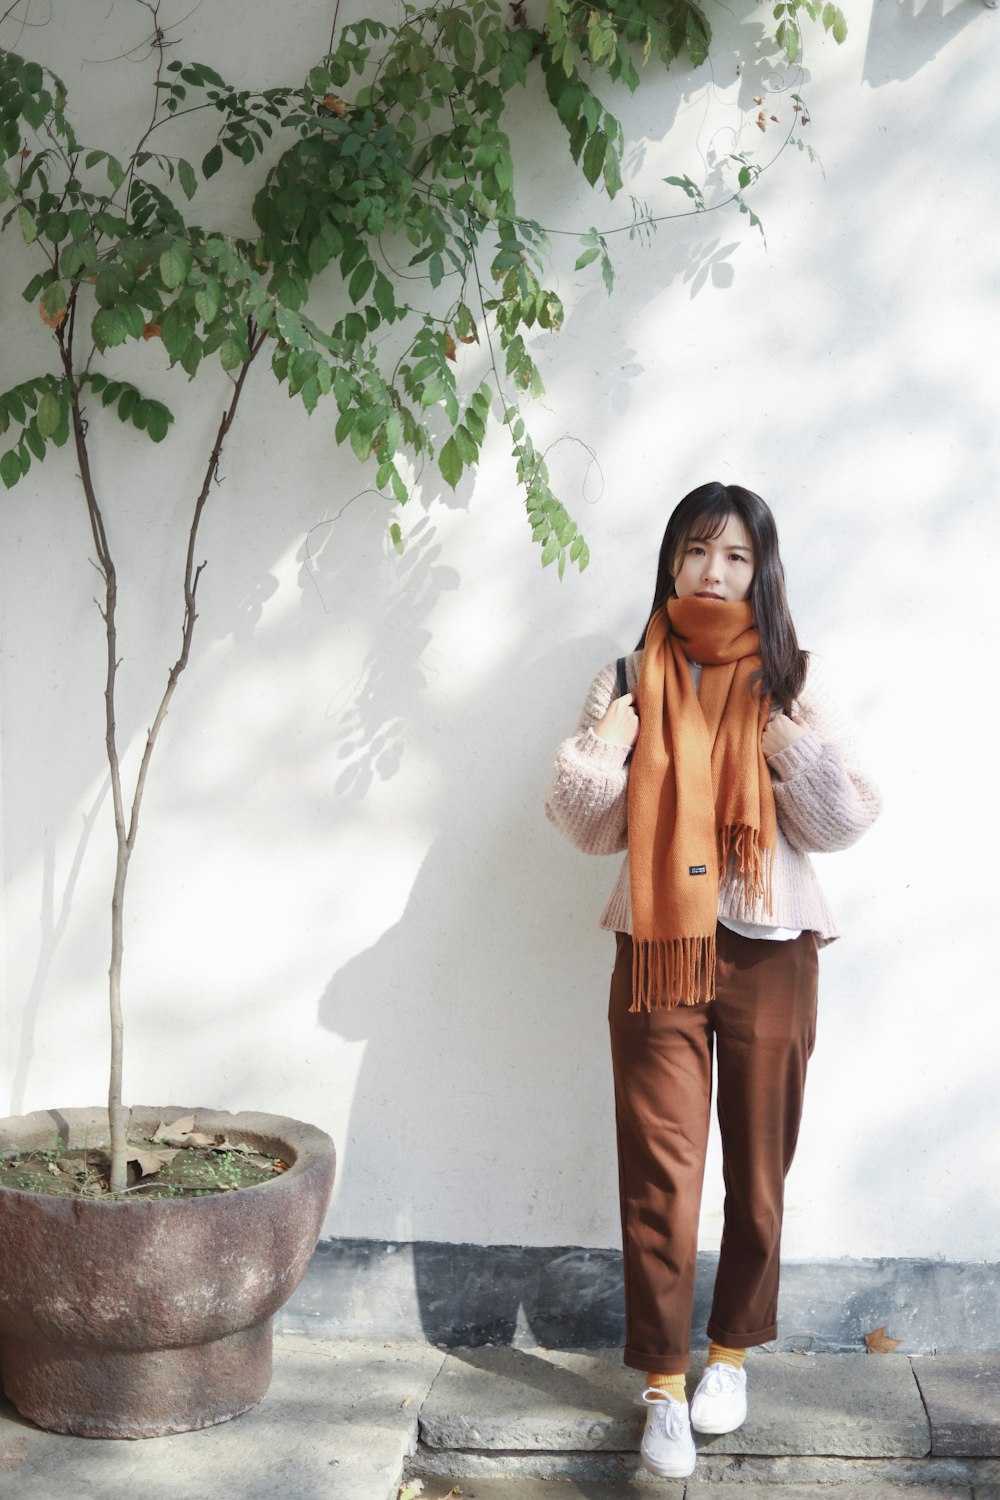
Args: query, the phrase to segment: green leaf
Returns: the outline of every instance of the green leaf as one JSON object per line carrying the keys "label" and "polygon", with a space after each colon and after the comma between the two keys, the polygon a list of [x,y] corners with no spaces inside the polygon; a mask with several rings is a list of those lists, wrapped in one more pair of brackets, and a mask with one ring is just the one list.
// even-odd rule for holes
{"label": "green leaf", "polygon": [[140,400],[139,392],[132,386],[127,386],[123,392],[117,406],[117,414],[122,422],[128,421],[133,415]]}
{"label": "green leaf", "polygon": [[197,190],[197,180],[194,170],[189,162],[183,158],[178,160],[178,175],[182,189],[189,200],[194,196]]}
{"label": "green leaf", "polygon": [[360,302],[374,278],[375,268],[371,260],[365,259],[356,268],[351,277],[348,289],[348,294],[354,303]]}
{"label": "green leaf", "polygon": [[45,236],[51,243],[56,244],[66,237],[69,227],[67,214],[63,212],[54,212],[47,216],[44,227]]}
{"label": "green leaf", "polygon": [[170,425],[173,419],[172,414],[163,404],[155,401],[147,401],[146,406],[146,418],[145,429],[152,440],[157,443],[161,442],[166,436]]}
{"label": "green leaf", "polygon": [[161,277],[167,289],[173,290],[184,282],[191,268],[193,258],[190,246],[183,241],[174,240],[160,256],[159,267]]}
{"label": "green leaf", "polygon": [[477,463],[479,453],[478,447],[466,426],[460,425],[454,431],[454,440],[460,457],[465,467]]}
{"label": "green leaf", "polygon": [[399,523],[393,522],[390,528],[390,536],[392,544],[397,553],[402,555],[404,549],[401,530]]}
{"label": "green leaf", "polygon": [[575,266],[575,270],[581,270],[596,259],[600,253],[600,247],[592,247],[584,252],[576,261]]}
{"label": "green leaf", "polygon": [[194,301],[197,314],[205,323],[213,322],[218,313],[220,304],[220,292],[219,283],[210,277],[201,288],[196,291]]}
{"label": "green leaf", "polygon": [[594,187],[603,170],[605,157],[609,144],[608,138],[603,131],[599,130],[593,133],[588,141],[583,157],[582,169],[585,177],[590,184]]}
{"label": "green leaf", "polygon": [[221,169],[223,158],[223,153],[221,145],[217,144],[204,156],[202,164],[202,174],[206,179],[215,175]]}
{"label": "green leaf", "polygon": [[230,333],[225,336],[219,348],[220,361],[224,370],[231,370],[239,366],[243,361],[243,353],[239,341]]}
{"label": "green leaf", "polygon": [[142,308],[136,302],[125,302],[119,305],[118,311],[125,325],[128,335],[135,339],[141,338],[145,327],[146,319]]}
{"label": "green leaf", "polygon": [[22,204],[18,210],[18,214],[24,240],[29,245],[37,239],[38,233],[38,226],[35,219],[26,206]]}
{"label": "green leaf", "polygon": [[554,532],[552,532],[545,543],[542,551],[541,562],[543,567],[549,566],[559,554],[561,549],[558,535]]}
{"label": "green leaf", "polygon": [[0,459],[0,476],[6,488],[11,489],[22,477],[22,470],[21,463],[16,450],[11,449],[5,452]]}
{"label": "green leaf", "polygon": [[441,449],[438,458],[439,469],[444,479],[453,489],[457,487],[464,465],[453,435],[446,442]]}
{"label": "green leaf", "polygon": [[396,315],[396,306],[393,285],[383,273],[377,272],[373,295],[375,303],[384,320],[388,322],[393,321]]}
{"label": "green leaf", "polygon": [[124,343],[128,335],[128,327],[118,308],[99,309],[92,322],[92,334],[96,344],[101,348],[113,347]]}
{"label": "green leaf", "polygon": [[276,310],[275,316],[276,326],[281,337],[292,347],[298,349],[307,349],[311,346],[308,334],[303,326],[301,317],[295,312],[285,307],[279,306]]}
{"label": "green leaf", "polygon": [[39,434],[44,438],[50,438],[59,426],[61,414],[61,403],[57,396],[51,391],[47,391],[42,397],[37,411],[36,422]]}

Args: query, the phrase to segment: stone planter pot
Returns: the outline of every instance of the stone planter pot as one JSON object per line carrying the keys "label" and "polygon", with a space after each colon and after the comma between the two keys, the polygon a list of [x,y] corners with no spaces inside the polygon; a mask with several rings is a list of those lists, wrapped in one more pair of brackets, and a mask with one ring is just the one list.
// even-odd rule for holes
{"label": "stone planter pot", "polygon": [[[132,1110],[133,1129],[155,1128],[159,1122],[194,1113],[199,1131],[225,1134],[287,1162],[290,1169],[266,1184],[201,1198],[100,1200],[54,1197],[0,1187],[0,1381],[19,1413],[47,1430],[96,1437],[153,1437],[213,1425],[245,1411],[263,1398],[271,1378],[272,1317],[299,1284],[315,1247],[335,1178],[335,1154],[331,1138],[316,1128],[282,1116],[171,1107]],[[0,1120],[0,1151],[107,1146],[107,1112],[96,1108],[42,1112]]]}

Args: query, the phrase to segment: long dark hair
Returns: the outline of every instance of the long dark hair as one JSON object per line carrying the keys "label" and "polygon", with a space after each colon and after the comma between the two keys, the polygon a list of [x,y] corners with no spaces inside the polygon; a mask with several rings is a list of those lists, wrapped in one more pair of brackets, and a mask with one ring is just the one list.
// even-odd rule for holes
{"label": "long dark hair", "polygon": [[770,509],[759,496],[745,488],[713,481],[697,487],[682,499],[671,514],[661,544],[653,603],[636,649],[643,649],[651,617],[674,593],[674,575],[679,557],[691,541],[708,541],[721,534],[729,517],[736,515],[745,526],[753,547],[754,573],[749,599],[760,640],[762,667],[753,680],[759,696],[768,695],[788,713],[804,684],[808,654],[800,649],[786,598],[784,571],[779,554],[777,529]]}

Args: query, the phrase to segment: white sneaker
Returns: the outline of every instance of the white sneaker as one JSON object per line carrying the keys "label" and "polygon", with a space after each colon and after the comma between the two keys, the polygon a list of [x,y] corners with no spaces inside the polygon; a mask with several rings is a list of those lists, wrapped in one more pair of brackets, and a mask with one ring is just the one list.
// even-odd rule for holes
{"label": "white sneaker", "polygon": [[685,1478],[694,1473],[696,1454],[687,1405],[654,1388],[647,1388],[642,1394],[648,1408],[645,1429],[640,1449],[641,1462],[648,1472],[662,1478]]}
{"label": "white sneaker", "polygon": [[747,1416],[746,1371],[717,1361],[707,1366],[693,1396],[690,1409],[691,1423],[696,1431],[706,1434],[719,1435],[734,1431],[742,1425]]}

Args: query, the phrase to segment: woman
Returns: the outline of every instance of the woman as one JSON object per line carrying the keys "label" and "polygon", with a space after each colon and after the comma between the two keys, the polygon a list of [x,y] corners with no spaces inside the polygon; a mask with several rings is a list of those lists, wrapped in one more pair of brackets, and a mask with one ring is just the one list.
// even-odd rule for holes
{"label": "woman", "polygon": [[[624,683],[610,664],[592,682],[576,733],[559,749],[546,812],[558,828],[584,853],[628,852],[601,924],[617,933],[609,1009],[619,1157],[626,1311],[625,1364],[645,1372],[646,1427],[640,1453],[646,1469],[663,1477],[686,1477],[696,1466],[692,1429],[715,1434],[735,1430],[746,1417],[745,1349],[775,1339],[783,1192],[799,1129],[806,1069],[815,1038],[817,950],[838,936],[807,854],[848,847],[871,825],[881,808],[877,790],[856,765],[850,736],[820,663],[800,650],[788,607],[774,519],[763,499],[741,487],[713,482],[691,491],[672,512],[663,540],[652,608],[636,652],[624,659]],[[709,1330],[707,1367],[688,1408],[686,1397],[699,1208],[710,1112],[714,1052],[726,1193],[723,1232]]]}

